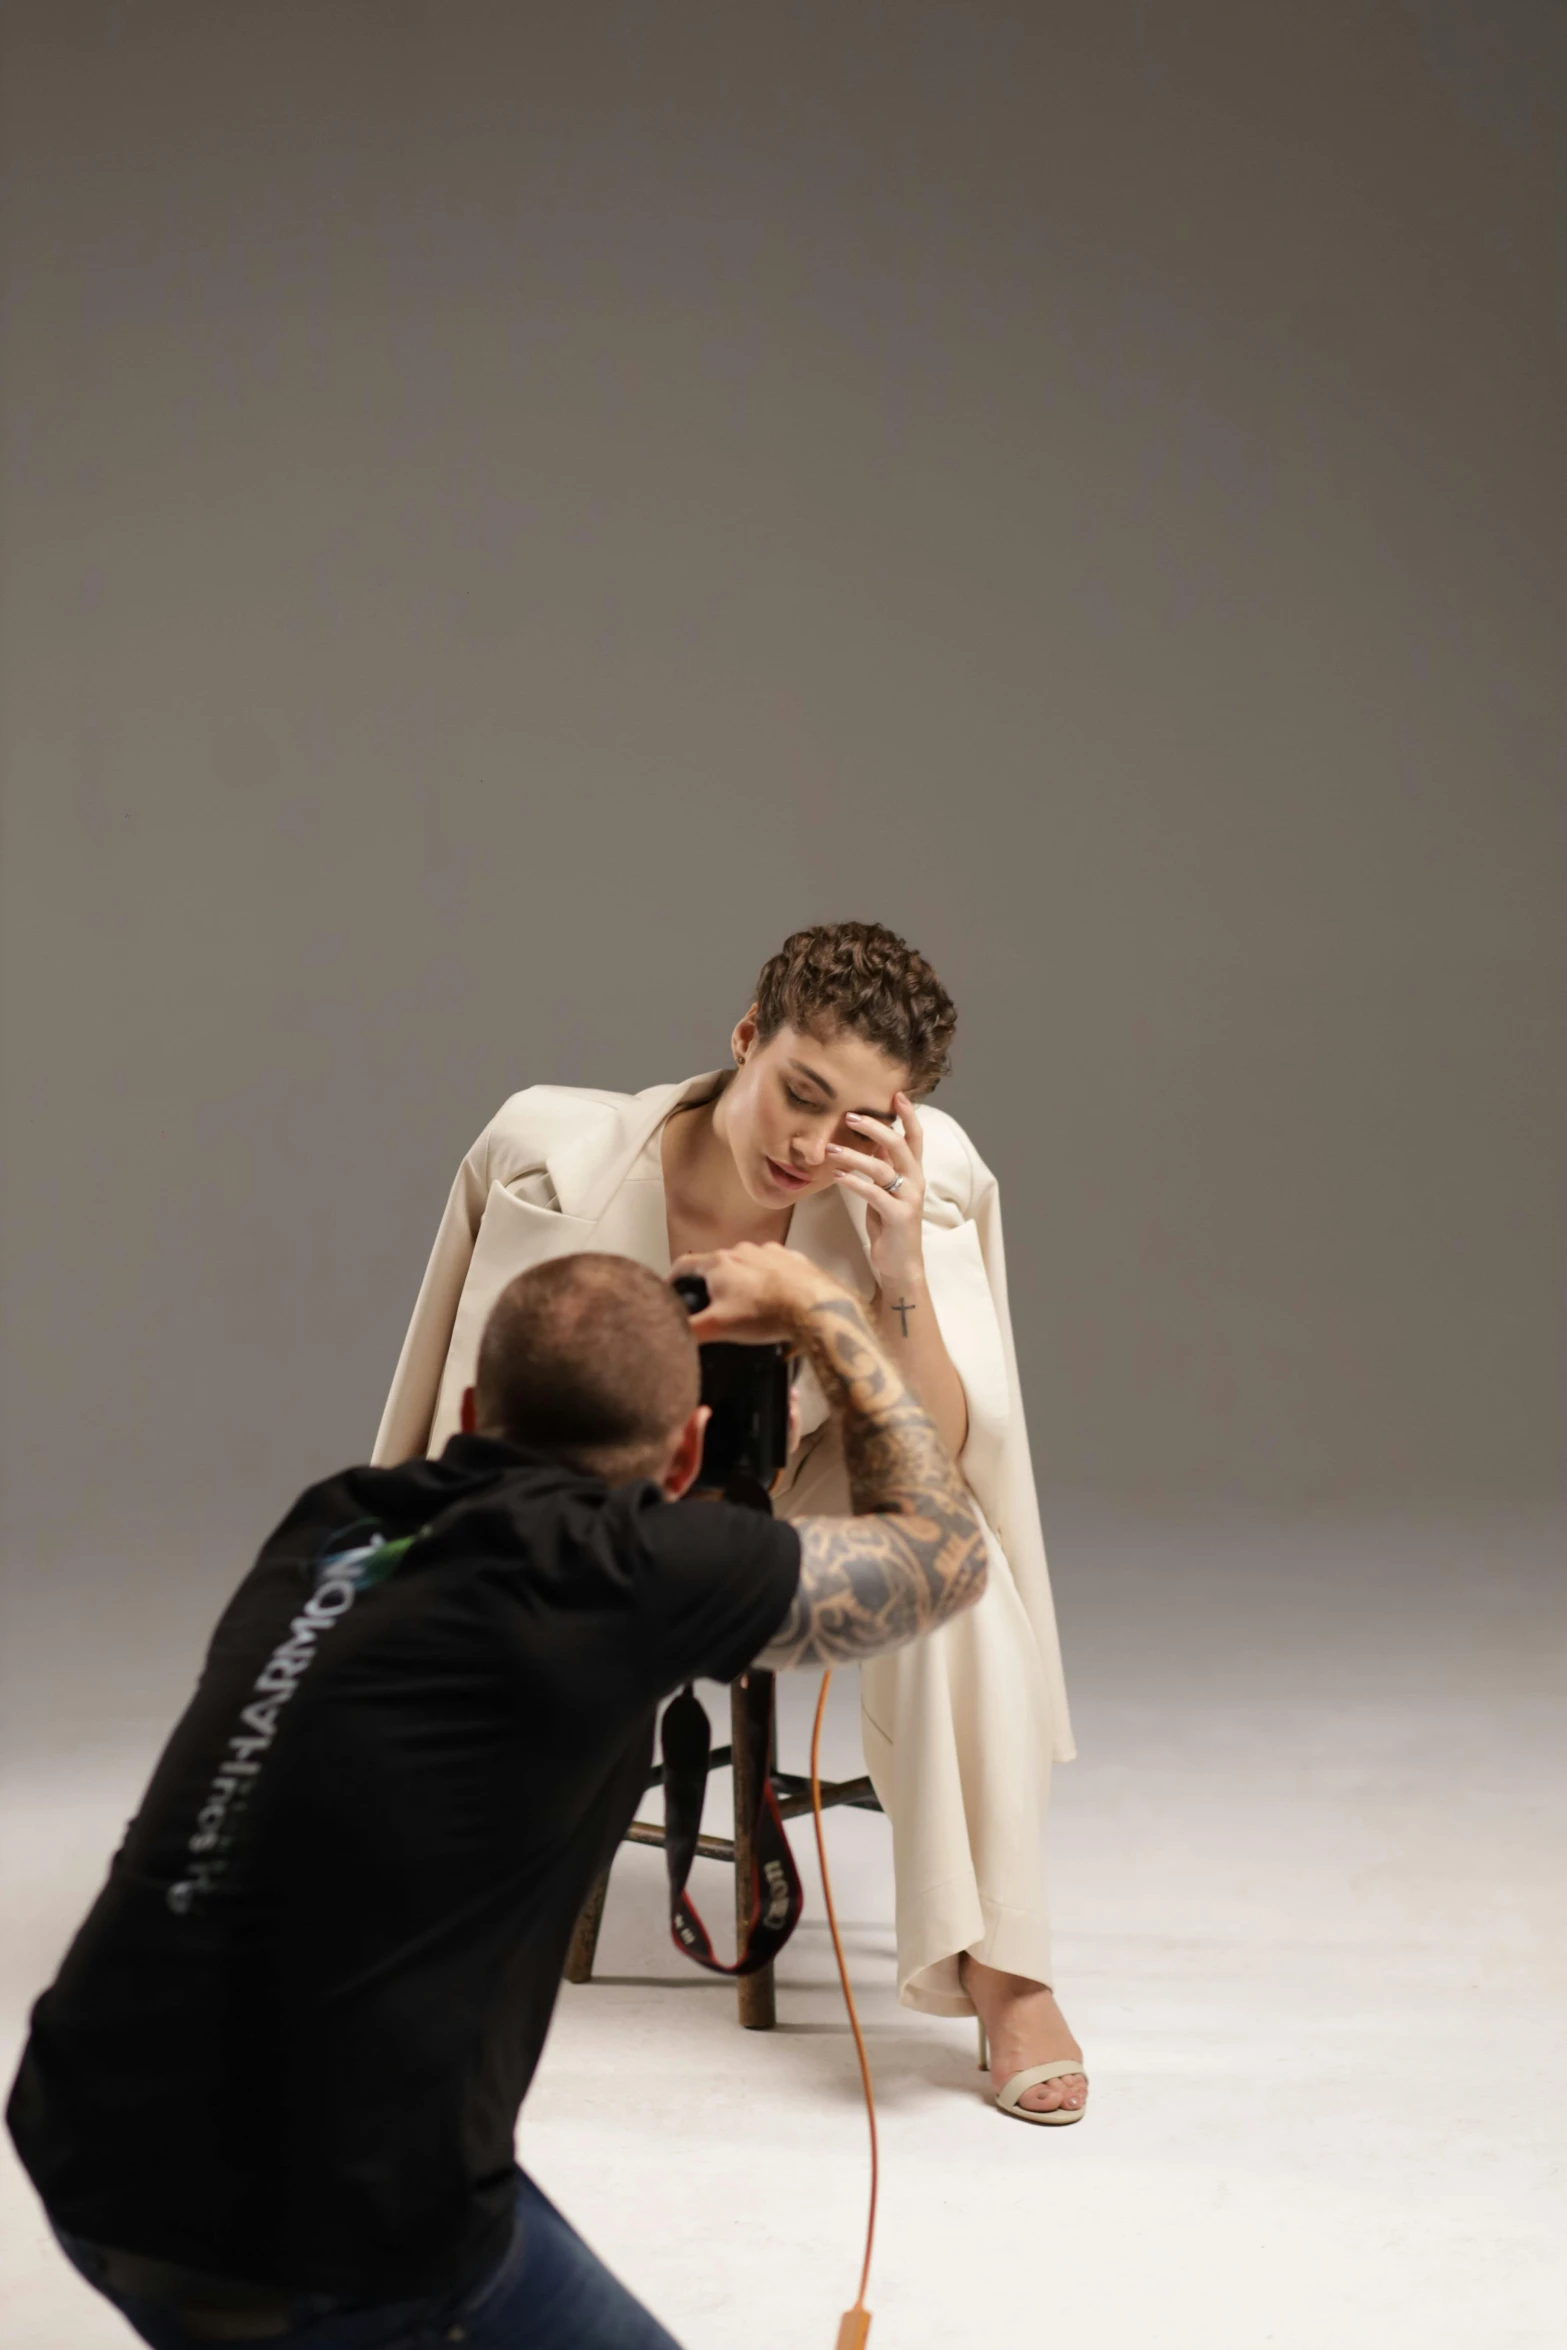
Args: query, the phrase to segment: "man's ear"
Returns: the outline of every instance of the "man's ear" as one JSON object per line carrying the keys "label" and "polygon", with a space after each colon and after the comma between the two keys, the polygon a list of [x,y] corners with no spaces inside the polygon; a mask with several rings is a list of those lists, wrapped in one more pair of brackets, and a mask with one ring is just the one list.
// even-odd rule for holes
{"label": "man's ear", "polygon": [[711,1414],[710,1406],[698,1405],[680,1431],[670,1463],[661,1481],[665,1497],[676,1501],[691,1487],[700,1469],[706,1430]]}
{"label": "man's ear", "polygon": [[476,1388],[471,1385],[464,1390],[461,1398],[459,1419],[462,1433],[471,1435],[477,1432]]}

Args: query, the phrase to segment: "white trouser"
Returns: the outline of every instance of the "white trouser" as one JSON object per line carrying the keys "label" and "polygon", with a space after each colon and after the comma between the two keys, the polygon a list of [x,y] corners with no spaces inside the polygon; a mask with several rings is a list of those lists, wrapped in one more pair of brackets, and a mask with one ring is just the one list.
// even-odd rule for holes
{"label": "white trouser", "polygon": [[[861,1667],[861,1713],[866,1767],[891,1827],[895,1876],[898,1997],[910,2007],[937,2014],[970,2015],[974,2005],[959,1983],[959,1955],[965,1952],[995,1968],[1049,1985],[1052,1978],[1042,1842],[1053,1746],[1048,1688],[1038,1647],[1004,1554],[988,1527],[989,1579],[983,1600],[943,1628]],[[849,1502],[840,1453],[829,1443],[804,1462],[779,1503],[779,1515],[846,1514]]]}

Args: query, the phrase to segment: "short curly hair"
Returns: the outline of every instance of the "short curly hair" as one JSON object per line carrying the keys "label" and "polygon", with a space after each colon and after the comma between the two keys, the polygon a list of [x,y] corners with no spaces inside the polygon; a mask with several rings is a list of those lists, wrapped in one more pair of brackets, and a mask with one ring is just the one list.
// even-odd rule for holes
{"label": "short curly hair", "polygon": [[796,930],[761,970],[755,995],[759,1040],[765,1043],[785,1025],[824,1038],[834,1030],[848,1030],[871,1044],[908,1070],[910,1094],[928,1094],[948,1071],[957,1010],[929,963],[900,937],[880,924],[848,921]]}

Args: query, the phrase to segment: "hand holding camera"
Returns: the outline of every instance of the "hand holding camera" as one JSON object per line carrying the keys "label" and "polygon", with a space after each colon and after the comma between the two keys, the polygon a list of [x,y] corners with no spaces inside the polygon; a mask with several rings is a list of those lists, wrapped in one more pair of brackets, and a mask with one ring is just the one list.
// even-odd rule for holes
{"label": "hand holding camera", "polygon": [[848,1294],[806,1259],[777,1245],[742,1244],[733,1249],[681,1257],[670,1280],[690,1315],[702,1362],[702,1400],[711,1415],[695,1490],[762,1504],[785,1467],[797,1433],[789,1357],[811,1308],[825,1297]]}
{"label": "hand holding camera", "polygon": [[696,1276],[706,1284],[708,1304],[692,1316],[692,1333],[700,1345],[715,1343],[751,1346],[794,1342],[812,1307],[828,1297],[850,1297],[850,1293],[806,1257],[779,1244],[744,1243],[721,1251],[689,1254],[679,1259],[672,1271],[677,1283]]}

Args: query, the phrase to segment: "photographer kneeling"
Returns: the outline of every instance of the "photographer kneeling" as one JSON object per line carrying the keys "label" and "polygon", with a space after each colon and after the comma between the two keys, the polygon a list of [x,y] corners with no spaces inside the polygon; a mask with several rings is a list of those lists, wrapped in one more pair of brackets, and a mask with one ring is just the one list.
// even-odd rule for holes
{"label": "photographer kneeling", "polygon": [[[462,1425],[440,1459],[349,1470],[307,1491],[267,1543],[218,1625],[196,1694],[167,1746],[99,1897],[37,2009],[8,2112],[14,2140],[69,2258],[158,2349],[269,2339],[315,2350],[405,2350],[449,2340],[477,2350],[672,2350],[671,2337],[616,2282],[513,2161],[515,2119],[540,2054],[580,1904],[629,1825],[646,1779],[657,1703],[691,1678],[864,1659],[938,1626],[982,1594],[986,1551],[965,1490],[930,1421],[887,1362],[856,1301],[800,1253],[747,1245],[699,1261],[712,1303],[693,1325],[667,1285],[628,1259],[590,1254],[554,1260],[513,1280],[490,1315]],[[857,1516],[782,1522],[726,1503],[672,1508],[699,1472],[704,1428],[696,1339],[760,1343],[783,1336],[806,1352],[840,1420]]]}

